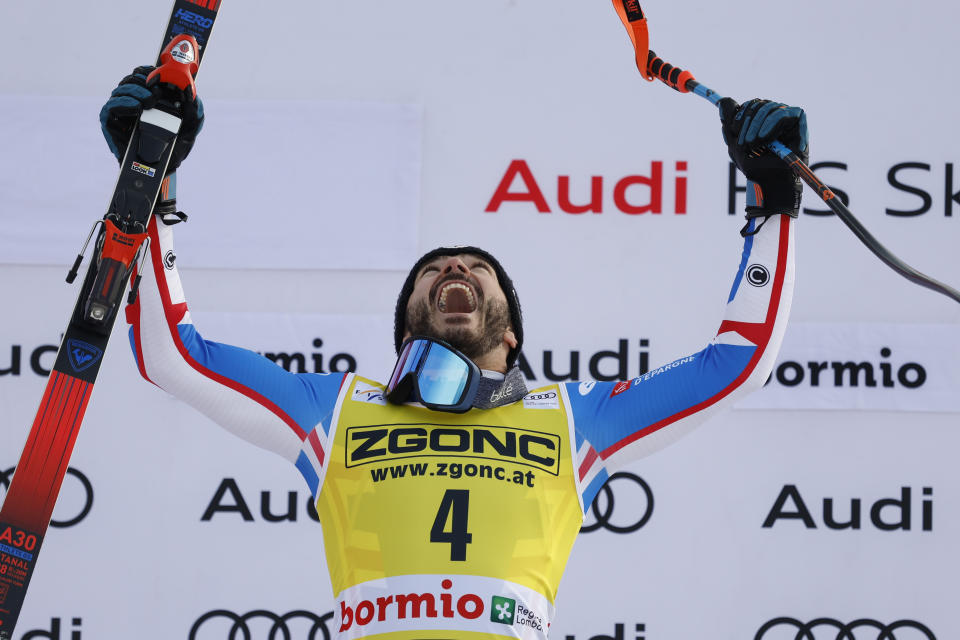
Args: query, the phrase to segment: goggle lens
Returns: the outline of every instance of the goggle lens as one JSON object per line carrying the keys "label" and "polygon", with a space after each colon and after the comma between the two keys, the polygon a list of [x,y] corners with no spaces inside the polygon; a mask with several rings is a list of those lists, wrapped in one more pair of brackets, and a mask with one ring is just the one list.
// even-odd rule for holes
{"label": "goggle lens", "polygon": [[429,346],[429,342],[422,340],[411,340],[404,345],[393,373],[387,387],[387,393],[392,392],[403,379],[408,374],[415,371],[421,360],[423,354]]}
{"label": "goggle lens", "polygon": [[391,402],[400,404],[412,398],[418,400],[430,408],[458,412],[469,410],[479,382],[480,372],[474,363],[445,343],[431,339],[415,337],[405,341],[386,389],[386,398]]}
{"label": "goggle lens", "polygon": [[423,366],[417,379],[421,399],[424,403],[439,405],[454,405],[460,402],[469,377],[470,369],[460,356],[435,343],[426,356]]}

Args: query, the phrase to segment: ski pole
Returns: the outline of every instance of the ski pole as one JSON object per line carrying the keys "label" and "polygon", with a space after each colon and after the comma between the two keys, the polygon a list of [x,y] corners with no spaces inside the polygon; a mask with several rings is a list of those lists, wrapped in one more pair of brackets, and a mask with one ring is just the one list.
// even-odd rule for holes
{"label": "ski pole", "polygon": [[[800,179],[804,181],[848,227],[861,242],[884,263],[911,282],[942,294],[960,303],[960,291],[922,273],[899,258],[878,241],[840,200],[795,153],[778,141],[774,141],[766,147],[784,161]],[[716,106],[724,97],[705,85],[695,80],[692,73],[667,63],[648,48],[648,36],[646,20],[637,0],[613,0],[614,6],[629,35],[634,46],[638,70],[649,81],[657,79],[681,93],[692,93],[707,100]]]}

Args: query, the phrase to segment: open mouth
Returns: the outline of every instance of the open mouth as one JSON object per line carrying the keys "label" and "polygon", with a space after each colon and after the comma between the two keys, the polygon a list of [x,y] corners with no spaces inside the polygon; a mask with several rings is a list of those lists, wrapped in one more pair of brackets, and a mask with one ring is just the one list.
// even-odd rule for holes
{"label": "open mouth", "polygon": [[437,306],[440,312],[445,313],[471,313],[477,309],[477,300],[473,291],[469,286],[462,282],[450,282],[442,286],[440,290],[437,302]]}

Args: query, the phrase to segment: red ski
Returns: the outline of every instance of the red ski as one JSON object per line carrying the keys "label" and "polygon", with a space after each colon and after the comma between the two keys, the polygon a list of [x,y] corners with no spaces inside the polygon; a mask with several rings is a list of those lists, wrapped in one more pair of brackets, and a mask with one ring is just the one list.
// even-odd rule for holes
{"label": "red ski", "polygon": [[[138,259],[146,254],[146,231],[155,202],[165,184],[163,177],[181,124],[175,110],[161,100],[156,107],[143,112],[121,164],[121,170],[106,216],[93,227],[98,233],[92,258],[22,454],[0,510],[0,640],[11,639],[68,464],[130,276]],[[220,6],[220,0],[175,0],[157,63],[157,81],[175,85],[182,91],[190,92]],[[66,280],[72,283],[82,260],[82,251]],[[136,282],[129,296],[131,303],[136,294]]]}

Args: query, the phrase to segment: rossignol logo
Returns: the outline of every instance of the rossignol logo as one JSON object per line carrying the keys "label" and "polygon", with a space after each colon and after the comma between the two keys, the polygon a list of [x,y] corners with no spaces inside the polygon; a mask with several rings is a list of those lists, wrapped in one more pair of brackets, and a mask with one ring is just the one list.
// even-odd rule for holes
{"label": "rossignol logo", "polygon": [[351,427],[346,430],[346,467],[405,458],[431,456],[448,456],[487,459],[530,466],[555,475],[559,473],[560,436],[553,434],[501,426],[471,425],[465,427],[424,424],[384,425]]}
{"label": "rossignol logo", "polygon": [[445,579],[440,582],[441,592],[409,593],[399,593],[378,597],[373,601],[365,599],[348,606],[347,601],[340,601],[340,619],[339,634],[355,627],[364,627],[373,621],[386,622],[409,619],[459,618],[467,620],[475,620],[485,613],[485,604],[482,597],[474,593],[454,594],[449,591],[454,587],[451,579]]}
{"label": "rossignol logo", "polygon": [[[687,213],[687,161],[677,161],[673,163],[673,175],[665,176],[664,161],[651,161],[648,175],[628,175],[613,181],[608,178],[607,183],[614,182],[608,196],[604,190],[604,176],[591,176],[572,180],[570,175],[561,175],[556,178],[556,198],[552,207],[528,163],[522,159],[514,159],[507,167],[485,208],[486,212],[497,213],[508,203],[524,203],[506,206],[509,211],[525,211],[534,210],[540,213],[552,213],[555,208],[569,214],[601,214],[610,210],[609,197],[615,210],[628,215],[669,213],[681,216]],[[672,178],[673,185],[672,194],[672,210],[664,209],[664,184]]]}
{"label": "rossignol logo", "polygon": [[131,166],[132,170],[152,178],[156,173],[155,169],[147,165],[134,161]]}
{"label": "rossignol logo", "polygon": [[94,365],[101,357],[103,353],[102,349],[83,341],[75,339],[68,339],[66,346],[68,357],[68,361],[71,367],[75,372],[79,373]]}
{"label": "rossignol logo", "polygon": [[[914,497],[911,487],[900,487],[900,498],[889,497],[878,499],[865,510],[863,506],[864,500],[860,498],[851,498],[842,502],[842,506],[832,497],[822,498],[822,524],[825,528],[835,530],[861,530],[868,514],[869,524],[881,531],[911,531],[918,523],[921,531],[933,531],[933,487],[922,487],[919,522],[915,522]],[[796,485],[788,484],[781,489],[763,523],[762,528],[772,528],[784,521],[801,521],[806,529],[817,529],[818,525],[813,513]]]}
{"label": "rossignol logo", "polygon": [[778,640],[782,638],[809,640],[937,640],[932,630],[924,624],[915,620],[903,619],[888,623],[868,618],[860,618],[848,623],[828,617],[820,617],[805,623],[798,619],[789,617],[777,617],[763,624],[754,636],[754,640]]}
{"label": "rossignol logo", "polygon": [[176,256],[173,250],[168,250],[163,257],[163,261],[165,269],[169,270],[173,270],[175,266],[176,260]]}

